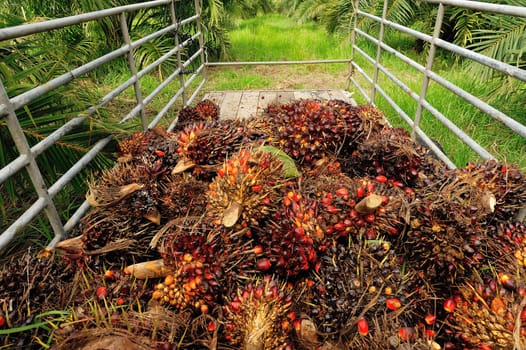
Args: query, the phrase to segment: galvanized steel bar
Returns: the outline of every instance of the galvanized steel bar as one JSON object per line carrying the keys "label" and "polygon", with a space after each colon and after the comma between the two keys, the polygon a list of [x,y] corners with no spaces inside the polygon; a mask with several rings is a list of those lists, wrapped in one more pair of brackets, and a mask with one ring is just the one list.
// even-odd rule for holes
{"label": "galvanized steel bar", "polygon": [[122,6],[72,16],[35,23],[21,25],[0,29],[0,41],[2,41],[48,31],[58,29],[69,26],[103,18],[114,15],[119,15],[124,12],[146,9],[169,3],[172,0],[156,0],[142,3]]}
{"label": "galvanized steel bar", "polygon": [[[452,52],[498,71],[516,78],[526,82],[526,71],[517,67],[511,65],[494,59],[489,57],[453,44],[439,38],[433,39],[431,36],[388,20],[384,20],[385,24],[392,28],[426,42],[430,43],[433,41],[436,46],[443,48]],[[359,11],[359,14],[378,22],[383,22],[380,17]]]}
{"label": "galvanized steel bar", "polygon": [[[45,198],[41,197],[36,201],[6,229],[0,236],[0,249],[4,248],[7,244],[29,224],[47,205]],[[60,236],[55,235],[55,238]]]}
{"label": "galvanized steel bar", "polygon": [[[205,65],[201,65],[191,77],[185,83],[180,89],[177,94],[172,97],[172,98],[162,111],[159,112],[159,114],[163,114],[163,116],[176,101],[177,99],[181,94],[179,94],[180,90],[181,92],[183,91],[188,87],[195,77],[199,74],[201,69],[204,69]],[[169,132],[173,131],[178,121],[178,118],[175,118],[172,122],[167,129]]]}
{"label": "galvanized steel bar", "polygon": [[[194,0],[194,4],[196,12],[197,17],[198,15],[197,24],[197,29],[199,33],[201,33],[199,36],[199,48],[201,53],[200,55],[201,63],[202,65],[206,65],[205,50],[203,33],[202,32],[203,29],[201,17],[202,5],[202,1],[200,0]],[[202,72],[203,77],[203,81],[206,81],[206,69],[203,69]],[[193,100],[192,96],[187,103],[191,103],[192,99]],[[199,89],[196,90],[199,91]]]}
{"label": "galvanized steel bar", "polygon": [[131,49],[134,49],[144,44],[145,43],[170,32],[176,29],[175,25],[171,24],[171,25],[145,36],[135,41],[131,42]]}
{"label": "galvanized steel bar", "polygon": [[92,161],[113,138],[113,136],[111,135],[105,138],[98,141],[93,146],[87,153],[83,155],[79,161],[78,161],[48,189],[49,194],[52,199],[60,190],[61,190],[82,170]]}
{"label": "galvanized steel bar", "polygon": [[206,65],[210,67],[213,66],[230,66],[253,65],[287,65],[310,64],[345,63],[350,63],[351,60],[348,58],[344,59],[337,59],[315,60],[305,60],[283,61],[248,61],[226,62],[207,62]]}
{"label": "galvanized steel bar", "polygon": [[[162,118],[175,103],[179,97],[181,97],[185,89],[183,85],[169,101],[157,115],[154,119],[154,121],[159,120]],[[172,132],[174,129],[175,125],[177,122],[177,118],[175,118],[172,122],[167,129],[167,131]],[[153,120],[152,123],[153,125]]]}
{"label": "galvanized steel bar", "polygon": [[[513,131],[526,138],[526,127],[512,118],[473,95],[445,79],[438,74],[430,70],[427,75],[433,80],[474,106],[491,117],[503,123]],[[387,52],[392,54],[405,63],[422,73],[425,73],[425,67],[391,47],[384,43],[382,43],[382,48]],[[376,44],[378,43],[377,39],[358,29],[357,28],[356,32]]]}
{"label": "galvanized steel bar", "polygon": [[[123,123],[134,117],[140,110],[140,106],[136,106],[124,117],[121,119],[119,123]],[[174,79],[180,75],[181,71],[178,67],[162,84],[164,84],[164,86],[163,87],[167,85]],[[146,105],[162,90],[157,88],[144,99],[144,105]],[[149,126],[146,128],[150,128]]]}
{"label": "galvanized steel bar", "polygon": [[[95,69],[111,60],[120,56],[127,52],[127,48],[121,48],[111,52],[92,61],[69,72],[61,75],[51,80],[28,91],[14,97],[11,100],[12,105],[15,110],[26,105],[33,100],[47,93],[52,90],[64,85],[70,82],[76,78]],[[2,103],[0,106],[0,116],[6,112],[6,104]]]}
{"label": "galvanized steel bar", "polygon": [[8,164],[0,170],[0,185],[23,168],[29,164],[29,160],[27,156],[27,155],[22,154]]}
{"label": "galvanized steel bar", "polygon": [[[374,105],[370,99],[369,95],[365,91],[358,82],[358,81],[351,76],[350,79],[357,88],[360,93],[366,100],[368,104],[372,104]],[[368,82],[372,84],[372,80],[360,66],[355,62],[352,63],[353,66],[354,71],[355,70],[363,76]]]}
{"label": "galvanized steel bar", "polygon": [[382,14],[382,20],[380,23],[380,27],[378,39],[378,43],[376,53],[376,60],[374,65],[373,74],[373,83],[371,92],[371,96],[370,100],[374,103],[375,100],[376,88],[378,81],[378,65],[380,64],[382,48],[381,47],[381,43],[383,42],[385,29],[384,22],[386,19],[387,14],[388,0],[384,0]]}
{"label": "galvanized steel bar", "polygon": [[[27,156],[28,162],[26,168],[34,188],[39,198],[38,202],[42,199],[44,207],[43,208],[57,239],[63,236],[63,229],[59,214],[49,194],[46,189],[46,185],[42,175],[38,166],[19,122],[14,108],[10,101],[6,91],[2,82],[0,80],[0,101],[7,106],[7,110],[8,114],[6,118],[6,124],[19,154]],[[11,226],[13,231],[4,231],[0,237],[7,237],[0,240],[0,248],[1,250],[20,228]],[[27,214],[33,216],[33,214]],[[31,208],[35,206],[34,204]]]}
{"label": "galvanized steel bar", "polygon": [[86,199],[77,209],[69,219],[64,226],[64,233],[68,233],[79,223],[83,216],[87,213],[90,208],[90,206]]}
{"label": "galvanized steel bar", "polygon": [[128,64],[131,74],[131,76],[135,78],[134,89],[137,105],[140,111],[141,123],[144,131],[148,130],[147,129],[147,123],[143,100],[139,80],[137,76],[137,69],[131,45],[131,41],[128,30],[125,13],[121,13],[120,18],[120,25],[124,40],[125,44],[128,46],[128,50],[127,54]]}
{"label": "galvanized steel bar", "polygon": [[[195,34],[195,35],[188,39],[171,50],[149,65],[147,66],[137,73],[137,76],[133,76],[126,81],[111,92],[103,98],[104,104],[108,102],[145,75],[149,73],[161,63],[165,61],[175,53],[179,52],[183,48],[190,44],[195,38],[199,34]],[[138,113],[139,109],[134,109],[121,119],[121,123],[133,117]],[[181,72],[180,70],[176,70],[177,74]],[[97,107],[101,107],[100,103]]]}
{"label": "galvanized steel bar", "polygon": [[[66,84],[79,77],[126,53],[130,55],[133,49],[139,46],[139,43],[144,43],[153,40],[160,33],[164,33],[164,29],[141,39],[130,43],[130,44],[110,52],[71,71],[55,78],[46,83],[19,95],[11,99],[14,106],[15,110],[27,104],[33,100],[56,88]],[[6,113],[6,107],[4,104],[0,104],[0,116]],[[186,41],[185,42],[185,46],[197,38],[198,34],[196,34]],[[137,82],[133,79],[133,83]]]}
{"label": "galvanized steel bar", "polygon": [[420,123],[422,114],[422,104],[426,97],[428,87],[430,81],[429,77],[428,72],[432,70],[433,63],[435,58],[436,48],[434,40],[440,36],[444,15],[445,11],[445,7],[440,3],[438,11],[436,16],[434,29],[433,36],[429,50],[421,88],[420,93],[418,97],[417,104],[417,109],[415,115],[413,129],[411,134],[414,139],[416,136],[415,128],[420,127]]}
{"label": "galvanized steel bar", "polygon": [[[182,75],[182,71],[196,59],[199,55],[199,51],[198,51],[182,64],[182,69],[178,68],[171,74],[169,78],[170,80],[166,79],[166,81],[162,84],[167,83],[164,85],[166,85],[177,76],[178,76]],[[123,123],[134,117],[138,112],[140,110],[140,106],[136,106],[124,117],[121,119],[119,123]],[[154,89],[155,94],[154,95],[152,91],[151,98],[146,102],[144,102],[144,104],[148,104],[159,91],[155,92],[155,90]],[[148,128],[147,125],[146,128]]]}
{"label": "galvanized steel bar", "polygon": [[[484,159],[490,159],[494,158],[489,152],[482,147],[461,129],[436,109],[424,99],[421,99],[420,96],[413,91],[405,84],[394,76],[391,72],[380,64],[378,66],[379,70],[417,102],[421,104],[423,108],[427,110],[462,141],[472,149]],[[416,137],[416,130],[421,128],[416,123],[408,118],[405,113],[399,115],[405,120],[405,121],[415,132]],[[357,52],[364,56],[364,58],[372,64],[376,62],[362,50],[356,47]],[[388,100],[388,98],[382,94],[382,96]],[[449,157],[447,162],[450,162]]]}
{"label": "galvanized steel bar", "polygon": [[188,102],[190,105],[197,96],[200,91],[206,82],[206,81],[204,78],[200,83],[196,89],[189,98],[188,101]]}
{"label": "galvanized steel bar", "polygon": [[526,7],[520,6],[503,5],[501,4],[483,2],[462,0],[425,0],[426,2],[431,3],[439,3],[439,4],[455,6],[465,8],[472,9],[480,11],[497,13],[502,14],[514,16],[526,17]]}
{"label": "galvanized steel bar", "polygon": [[346,85],[346,90],[349,90],[354,70],[353,69],[353,63],[355,58],[354,49],[356,45],[356,30],[358,27],[358,22],[357,24],[358,16],[359,4],[359,0],[355,0],[353,3],[353,9],[352,20],[353,26],[351,32],[351,50],[350,61],[349,65],[350,71],[349,78]]}
{"label": "galvanized steel bar", "polygon": [[[182,89],[181,95],[182,97],[183,105],[186,105],[186,96],[184,86],[184,75],[180,73],[179,78],[179,83],[180,89]],[[173,1],[170,4],[170,12],[172,19],[173,23],[177,23],[178,21],[175,10],[175,5]],[[176,55],[177,60],[178,70],[183,73],[182,59],[181,52],[177,52],[177,57]],[[179,44],[179,35],[177,31],[174,34],[175,45],[178,46]],[[198,30],[196,31],[200,32],[199,28],[197,28]]]}

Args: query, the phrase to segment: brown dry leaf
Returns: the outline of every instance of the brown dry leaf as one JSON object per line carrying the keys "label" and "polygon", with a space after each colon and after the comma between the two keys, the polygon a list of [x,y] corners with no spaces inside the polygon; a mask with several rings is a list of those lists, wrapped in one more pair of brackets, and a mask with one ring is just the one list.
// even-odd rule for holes
{"label": "brown dry leaf", "polygon": [[231,201],[228,207],[224,210],[222,222],[225,227],[231,227],[235,225],[241,215],[242,208],[241,204],[238,203],[234,201]]}

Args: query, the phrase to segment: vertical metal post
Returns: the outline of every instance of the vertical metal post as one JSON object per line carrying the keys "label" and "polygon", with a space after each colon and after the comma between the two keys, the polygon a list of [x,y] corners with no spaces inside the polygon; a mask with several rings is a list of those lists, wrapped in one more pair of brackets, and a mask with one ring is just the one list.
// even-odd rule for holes
{"label": "vertical metal post", "polygon": [[131,45],[131,41],[126,20],[126,15],[124,11],[120,15],[120,22],[121,30],[123,34],[125,44],[128,46],[128,52],[127,56],[128,58],[128,63],[131,74],[135,79],[134,86],[134,90],[135,92],[137,105],[140,106],[141,118],[141,124],[144,131],[148,130],[148,125],[141,92],[139,79],[137,75],[137,70],[135,62]]}
{"label": "vertical metal post", "polygon": [[[179,77],[180,88],[182,89],[182,97],[183,105],[186,106],[187,102],[185,87],[184,73],[183,70],[184,69],[182,60],[181,55],[181,50],[178,50],[176,54],[178,69],[180,70]],[[179,0],[172,0],[170,3],[170,10],[172,21],[175,26],[175,42],[176,48],[180,44],[178,31],[180,24],[177,18],[175,10],[175,1]]]}
{"label": "vertical metal post", "polygon": [[195,4],[196,15],[198,16],[196,24],[200,34],[198,39],[199,41],[199,47],[201,51],[200,57],[201,59],[201,64],[204,66],[202,72],[203,80],[206,81],[206,60],[204,46],[204,36],[203,36],[201,12],[202,8],[202,0],[194,0]]}
{"label": "vertical metal post", "polygon": [[358,25],[358,16],[359,4],[359,0],[355,0],[353,3],[353,16],[351,19],[352,25],[351,23],[348,25],[352,26],[351,35],[351,51],[349,67],[349,75],[346,86],[346,90],[349,90],[351,82],[351,78],[354,72],[354,68],[353,64],[355,56],[356,35],[355,31]]}
{"label": "vertical metal post", "polygon": [[371,93],[371,104],[375,104],[376,87],[378,83],[378,76],[379,70],[378,66],[380,63],[382,50],[381,45],[383,42],[385,29],[385,25],[384,23],[386,19],[387,13],[388,4],[388,0],[384,0],[383,10],[382,15],[382,21],[380,24],[380,29],[378,41],[375,66],[374,68],[373,85]]}
{"label": "vertical metal post", "polygon": [[417,128],[419,128],[422,115],[423,107],[423,101],[425,100],[430,79],[428,72],[432,70],[432,68],[435,56],[436,50],[435,40],[439,38],[445,10],[445,6],[440,2],[439,6],[431,42],[426,64],[422,85],[418,101],[418,103],[414,121],[411,135],[414,139],[416,136],[416,132]]}
{"label": "vertical metal post", "polygon": [[[31,181],[38,196],[44,200],[46,205],[44,209],[55,235],[52,241],[48,244],[48,248],[52,249],[57,242],[61,239],[64,234],[63,226],[57,210],[48,192],[44,179],[36,162],[18,119],[15,111],[8,96],[2,81],[0,79],[0,104],[4,104],[7,108],[6,123],[16,147],[19,153],[26,156],[29,162],[26,167]],[[12,237],[4,237],[8,242]]]}

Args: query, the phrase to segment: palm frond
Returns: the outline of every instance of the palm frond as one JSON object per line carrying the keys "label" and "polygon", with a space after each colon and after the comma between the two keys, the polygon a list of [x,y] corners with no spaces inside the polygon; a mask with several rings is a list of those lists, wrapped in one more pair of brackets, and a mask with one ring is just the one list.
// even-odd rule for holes
{"label": "palm frond", "polygon": [[[526,67],[526,54],[525,50],[526,44],[526,21],[521,18],[508,17],[493,15],[486,17],[486,25],[479,29],[473,30],[473,42],[467,47],[486,56],[521,68]],[[491,79],[494,75],[493,70],[488,67],[472,64],[469,70],[476,76],[483,80]]]}

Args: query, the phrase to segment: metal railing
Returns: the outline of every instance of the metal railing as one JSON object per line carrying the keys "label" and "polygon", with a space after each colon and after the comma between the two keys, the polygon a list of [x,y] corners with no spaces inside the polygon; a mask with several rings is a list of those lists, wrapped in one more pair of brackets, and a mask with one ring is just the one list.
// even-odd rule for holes
{"label": "metal railing", "polygon": [[[112,140],[112,135],[100,140],[68,171],[48,188],[35,159],[44,151],[80,125],[89,117],[130,87],[134,86],[136,102],[129,112],[121,118],[121,123],[139,117],[143,130],[154,127],[164,118],[177,101],[181,100],[183,106],[190,105],[206,82],[206,68],[210,66],[347,63],[353,73],[358,72],[371,85],[371,92],[367,93],[353,74],[349,78],[347,89],[353,84],[369,104],[375,104],[377,95],[381,95],[409,126],[414,137],[418,136],[452,169],[455,165],[419,126],[423,112],[428,111],[459,138],[484,159],[489,159],[493,156],[437,109],[426,98],[430,82],[434,81],[507,126],[522,137],[526,137],[526,127],[432,71],[436,48],[441,48],[482,64],[522,81],[526,81],[526,71],[489,58],[445,41],[439,38],[445,6],[455,6],[516,16],[526,17],[526,8],[460,0],[426,0],[439,5],[433,35],[428,35],[387,20],[388,0],[384,0],[383,12],[381,18],[358,9],[359,0],[354,0],[355,14],[352,26],[352,44],[350,58],[321,60],[253,62],[207,62],[201,28],[201,0],[194,0],[196,14],[184,19],[177,18],[175,8],[176,0],[157,0],[132,5],[124,6],[48,21],[0,29],[0,42],[29,35],[114,16],[119,16],[123,43],[122,47],[17,96],[8,96],[0,80],[0,118],[4,118],[20,155],[0,170],[0,185],[23,168],[27,169],[36,192],[38,199],[0,235],[0,250],[41,212],[45,211],[54,232],[54,237],[47,247],[52,248],[64,235],[76,226],[89,207],[85,200],[64,225],[58,214],[53,199],[81,170],[87,168],[96,155]],[[121,56],[127,57],[131,77],[77,117],[71,120],[31,148],[17,119],[17,111],[39,96],[68,83]],[[167,6],[172,20],[171,25],[132,42],[126,22],[126,14],[131,11],[159,7]],[[430,47],[425,67],[390,46],[384,40],[386,26],[429,43]],[[140,46],[162,35],[174,35],[174,48],[149,65],[138,71],[132,52]],[[381,57],[384,50],[422,73],[421,93],[416,93],[382,65]],[[175,54],[178,67],[147,96],[143,96],[138,81]],[[417,111],[412,119],[379,85],[380,74],[384,75],[417,102]],[[144,108],[175,79],[179,80],[179,88],[155,117],[148,120]],[[380,23],[380,30],[376,38],[358,27],[359,16]],[[194,35],[182,42],[178,34],[179,27],[194,21],[198,29]],[[376,57],[372,58],[359,46],[357,35],[377,45]],[[374,67],[373,78],[356,62],[356,55],[360,55]],[[188,54],[186,60],[182,60],[181,51],[197,39],[199,43],[197,51]],[[200,76],[201,80],[191,95],[187,96],[191,84]],[[184,73],[198,61],[198,67],[185,79]],[[178,120],[174,119],[167,130],[172,130]]]}
{"label": "metal railing", "polygon": [[[99,109],[113,100],[129,87],[133,86],[135,93],[135,106],[119,121],[123,123],[139,116],[143,130],[155,127],[178,100],[182,100],[182,105],[189,105],[206,82],[205,69],[205,59],[201,26],[201,0],[194,0],[195,15],[182,19],[176,17],[176,4],[179,0],[157,0],[113,8],[52,20],[0,29],[0,42],[102,19],[118,15],[123,43],[121,47],[83,65],[16,96],[8,96],[4,84],[0,80],[0,118],[4,119],[19,156],[0,170],[0,185],[24,168],[26,168],[38,199],[0,235],[0,249],[2,249],[40,213],[44,211],[54,232],[54,237],[48,245],[50,249],[68,232],[74,228],[89,208],[89,204],[85,200],[66,223],[62,223],[53,199],[77,175],[90,164],[96,156],[114,137],[109,136],[96,142],[87,153],[54,183],[47,187],[40,169],[37,164],[37,157],[63,137],[78,127]],[[17,117],[17,111],[39,97],[53,90],[70,83],[121,56],[127,57],[131,77],[126,81],[105,95],[102,99],[75,118],[69,121],[32,147],[28,142]],[[126,16],[132,11],[152,9],[163,6],[170,13],[171,23],[164,28],[133,41],[130,35]],[[138,47],[164,35],[171,35],[174,39],[174,48],[138,72],[133,53]],[[154,69],[175,55],[179,66],[148,95],[143,97],[140,86],[140,80]],[[175,78],[179,78],[180,87],[152,120],[148,121],[144,108]],[[195,21],[197,31],[193,36],[181,42],[178,31],[181,27]],[[198,50],[183,61],[181,51],[196,40],[200,43]],[[187,97],[190,85],[200,75],[202,78],[193,94]],[[186,72],[190,66],[199,63],[198,67],[190,74]],[[172,130],[176,122],[175,118],[167,129]],[[185,80],[184,73],[189,75]]]}
{"label": "metal railing", "polygon": [[[354,0],[354,19],[352,35],[351,71],[360,73],[372,87],[369,95],[351,73],[348,88],[351,82],[363,96],[368,103],[375,104],[377,93],[381,95],[411,129],[413,137],[417,136],[443,161],[452,169],[455,165],[421,128],[422,113],[426,110],[446,127],[483,159],[496,158],[446,116],[434,107],[431,102],[426,99],[431,80],[441,85],[491,117],[500,122],[519,135],[526,138],[526,127],[509,116],[444,78],[432,70],[437,48],[444,49],[452,53],[486,66],[511,77],[526,82],[526,71],[519,68],[483,55],[440,39],[440,35],[446,6],[452,6],[514,16],[526,17],[526,8],[522,7],[462,0],[425,0],[425,2],[439,4],[432,35],[428,35],[391,21],[387,18],[388,0],[384,0],[383,10],[381,17],[359,10],[359,0]],[[387,27],[391,28],[430,44],[425,67],[398,51],[384,42],[384,34]],[[422,81],[420,93],[415,92],[385,67],[381,62],[381,56],[383,51],[390,53],[422,74]],[[378,83],[380,72],[416,101],[417,106],[413,120]],[[379,23],[380,27],[377,38],[359,29],[359,16]],[[377,48],[375,59],[371,56],[358,46],[357,35],[375,44]],[[374,67],[373,76],[368,75],[365,71],[356,61],[356,54],[360,55]]]}

